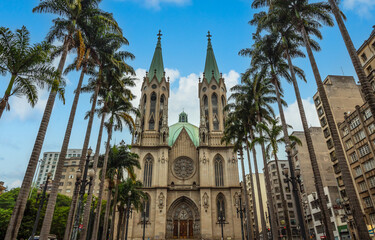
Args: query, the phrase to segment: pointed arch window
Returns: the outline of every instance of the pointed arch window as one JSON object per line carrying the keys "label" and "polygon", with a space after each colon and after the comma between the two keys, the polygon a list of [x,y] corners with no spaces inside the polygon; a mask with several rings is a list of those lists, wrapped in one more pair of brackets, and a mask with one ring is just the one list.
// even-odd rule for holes
{"label": "pointed arch window", "polygon": [[223,121],[224,126],[225,124],[225,115],[224,108],[225,110],[226,103],[224,95],[222,95],[221,99],[222,107]]}
{"label": "pointed arch window", "polygon": [[145,160],[144,167],[144,172],[143,183],[144,187],[151,187],[152,181],[153,164],[153,160],[151,156],[149,155],[148,155]]}
{"label": "pointed arch window", "polygon": [[150,212],[150,197],[147,193],[147,200],[144,201],[143,206],[141,217],[141,222],[146,221],[146,223],[149,222]]}
{"label": "pointed arch window", "polygon": [[215,157],[215,185],[218,186],[224,186],[223,168],[223,160],[219,155]]}
{"label": "pointed arch window", "polygon": [[141,126],[142,132],[144,129],[145,118],[146,108],[147,100],[147,96],[148,95],[144,94],[143,98],[142,113]]}
{"label": "pointed arch window", "polygon": [[206,124],[206,127],[209,131],[209,123],[208,119],[209,119],[208,117],[209,113],[208,102],[208,98],[205,94],[203,98],[204,107],[204,111]]}
{"label": "pointed arch window", "polygon": [[219,126],[218,109],[218,98],[216,94],[214,93],[213,92],[211,99],[212,104],[213,120],[213,126],[214,130],[219,130]]}
{"label": "pointed arch window", "polygon": [[225,215],[226,217],[225,210],[226,210],[225,207],[225,198],[223,194],[221,193],[219,193],[217,197],[216,206],[217,204],[217,218],[218,222],[220,219],[218,218],[223,218],[224,221],[225,219]]}
{"label": "pointed arch window", "polygon": [[163,118],[164,102],[165,98],[164,94],[163,94],[160,99],[160,104],[159,119],[159,132],[162,126]]}
{"label": "pointed arch window", "polygon": [[155,116],[156,106],[157,97],[155,92],[154,91],[151,95],[150,108],[150,115],[149,126],[149,130],[154,130],[155,126],[155,118],[154,120]]}

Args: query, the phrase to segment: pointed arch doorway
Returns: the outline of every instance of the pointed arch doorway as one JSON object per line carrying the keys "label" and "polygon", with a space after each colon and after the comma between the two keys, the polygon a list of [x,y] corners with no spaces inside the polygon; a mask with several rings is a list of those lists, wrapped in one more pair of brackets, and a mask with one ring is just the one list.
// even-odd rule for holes
{"label": "pointed arch doorway", "polygon": [[200,238],[200,216],[199,211],[195,203],[190,199],[186,197],[180,197],[172,203],[168,210],[167,215],[167,227],[166,231],[168,239],[196,239]]}

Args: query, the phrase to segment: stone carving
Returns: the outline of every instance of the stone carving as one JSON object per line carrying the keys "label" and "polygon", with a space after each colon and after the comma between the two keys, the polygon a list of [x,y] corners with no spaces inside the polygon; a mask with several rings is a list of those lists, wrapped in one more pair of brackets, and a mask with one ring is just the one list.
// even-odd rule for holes
{"label": "stone carving", "polygon": [[176,160],[175,159],[173,170],[174,168],[174,172],[178,178],[190,178],[194,171],[194,163],[192,159],[188,158],[180,158]]}
{"label": "stone carving", "polygon": [[159,156],[159,163],[160,161],[163,165],[167,160],[164,155],[164,150],[162,153],[161,159]]}
{"label": "stone carving", "polygon": [[159,195],[159,204],[158,202],[159,209],[163,209],[164,203],[164,198],[165,198],[163,193],[161,192]]}
{"label": "stone carving", "polygon": [[209,162],[210,161],[206,158],[205,153],[204,151],[203,153],[203,157],[201,159],[201,163],[205,164]]}
{"label": "stone carving", "polygon": [[209,198],[206,192],[205,192],[202,198],[203,200],[203,207],[207,209],[209,206],[209,202],[208,204]]}
{"label": "stone carving", "polygon": [[187,220],[188,218],[188,212],[187,214],[186,209],[185,211],[184,209],[180,211],[179,218],[181,220]]}
{"label": "stone carving", "polygon": [[232,157],[230,158],[228,158],[228,164],[231,164],[229,163],[234,164],[236,163],[236,159],[234,153],[232,153]]}

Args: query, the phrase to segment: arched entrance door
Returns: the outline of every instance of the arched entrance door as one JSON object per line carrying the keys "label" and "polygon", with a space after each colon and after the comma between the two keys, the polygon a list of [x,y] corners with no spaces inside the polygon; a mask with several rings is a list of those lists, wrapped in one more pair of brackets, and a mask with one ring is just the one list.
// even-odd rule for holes
{"label": "arched entrance door", "polygon": [[200,237],[200,217],[198,209],[194,202],[190,199],[186,197],[181,197],[174,201],[168,210],[167,217],[167,238],[174,239],[195,239]]}

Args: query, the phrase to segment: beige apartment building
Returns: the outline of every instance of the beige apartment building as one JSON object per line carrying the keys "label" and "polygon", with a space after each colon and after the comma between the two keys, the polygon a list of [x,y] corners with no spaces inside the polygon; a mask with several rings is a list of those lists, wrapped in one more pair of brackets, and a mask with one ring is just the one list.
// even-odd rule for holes
{"label": "beige apartment building", "polygon": [[[278,239],[286,239],[287,235],[283,234],[283,230],[285,225],[284,210],[283,208],[279,185],[277,171],[277,167],[279,168],[280,174],[282,174],[284,168],[289,168],[288,160],[278,160],[278,167],[273,159],[268,162],[267,166],[269,169],[271,190],[273,198],[274,207],[274,211],[277,216],[277,221],[279,225],[279,234]],[[300,235],[297,224],[297,218],[294,200],[292,196],[292,185],[283,180],[286,178],[282,175],[281,175],[281,179],[285,200],[286,198],[291,227],[292,229],[292,235],[293,239],[300,239]]]}
{"label": "beige apartment building", "polygon": [[343,122],[339,123],[340,135],[341,136],[346,156],[348,160],[351,171],[361,203],[362,210],[365,214],[369,230],[372,229],[375,224],[375,163],[374,157],[375,155],[375,130],[375,122],[367,103],[360,106],[357,105],[353,111],[345,114],[345,118]]}
{"label": "beige apartment building", "polygon": [[[63,173],[62,174],[59,189],[59,193],[67,196],[72,197],[73,195],[74,188],[76,183],[76,178],[77,170],[79,169],[79,165],[80,157],[70,157],[72,158],[67,158],[64,163]],[[99,175],[100,169],[98,168],[96,173],[95,184],[93,194],[98,197],[99,189],[99,182],[100,184]],[[92,166],[93,160],[93,157],[90,161],[89,166],[89,170]],[[86,188],[86,192],[88,192],[88,185]],[[103,193],[106,195],[106,191]],[[103,198],[106,199],[106,197]],[[82,175],[83,177],[83,172]]]}
{"label": "beige apartment building", "polygon": [[360,59],[362,66],[363,67],[366,74],[371,80],[371,84],[374,90],[375,90],[375,80],[374,82],[375,74],[375,25],[372,27],[374,28],[370,35],[368,39],[364,41],[364,43],[358,48],[357,53]]}
{"label": "beige apartment building", "polygon": [[249,202],[250,202],[249,206],[251,210],[252,216],[252,222],[254,223],[255,214],[256,215],[258,222],[258,226],[260,234],[262,232],[261,219],[261,214],[263,214],[266,222],[267,228],[269,228],[270,224],[268,220],[269,215],[267,207],[267,198],[265,180],[264,173],[259,173],[260,186],[262,203],[263,203],[264,213],[261,213],[259,207],[260,203],[258,197],[259,191],[257,187],[256,180],[256,174],[252,174],[253,181],[254,185],[254,189],[255,203],[256,208],[254,208],[254,205],[252,199],[252,195],[250,179],[250,174],[246,174],[246,181],[248,190],[249,198]]}

